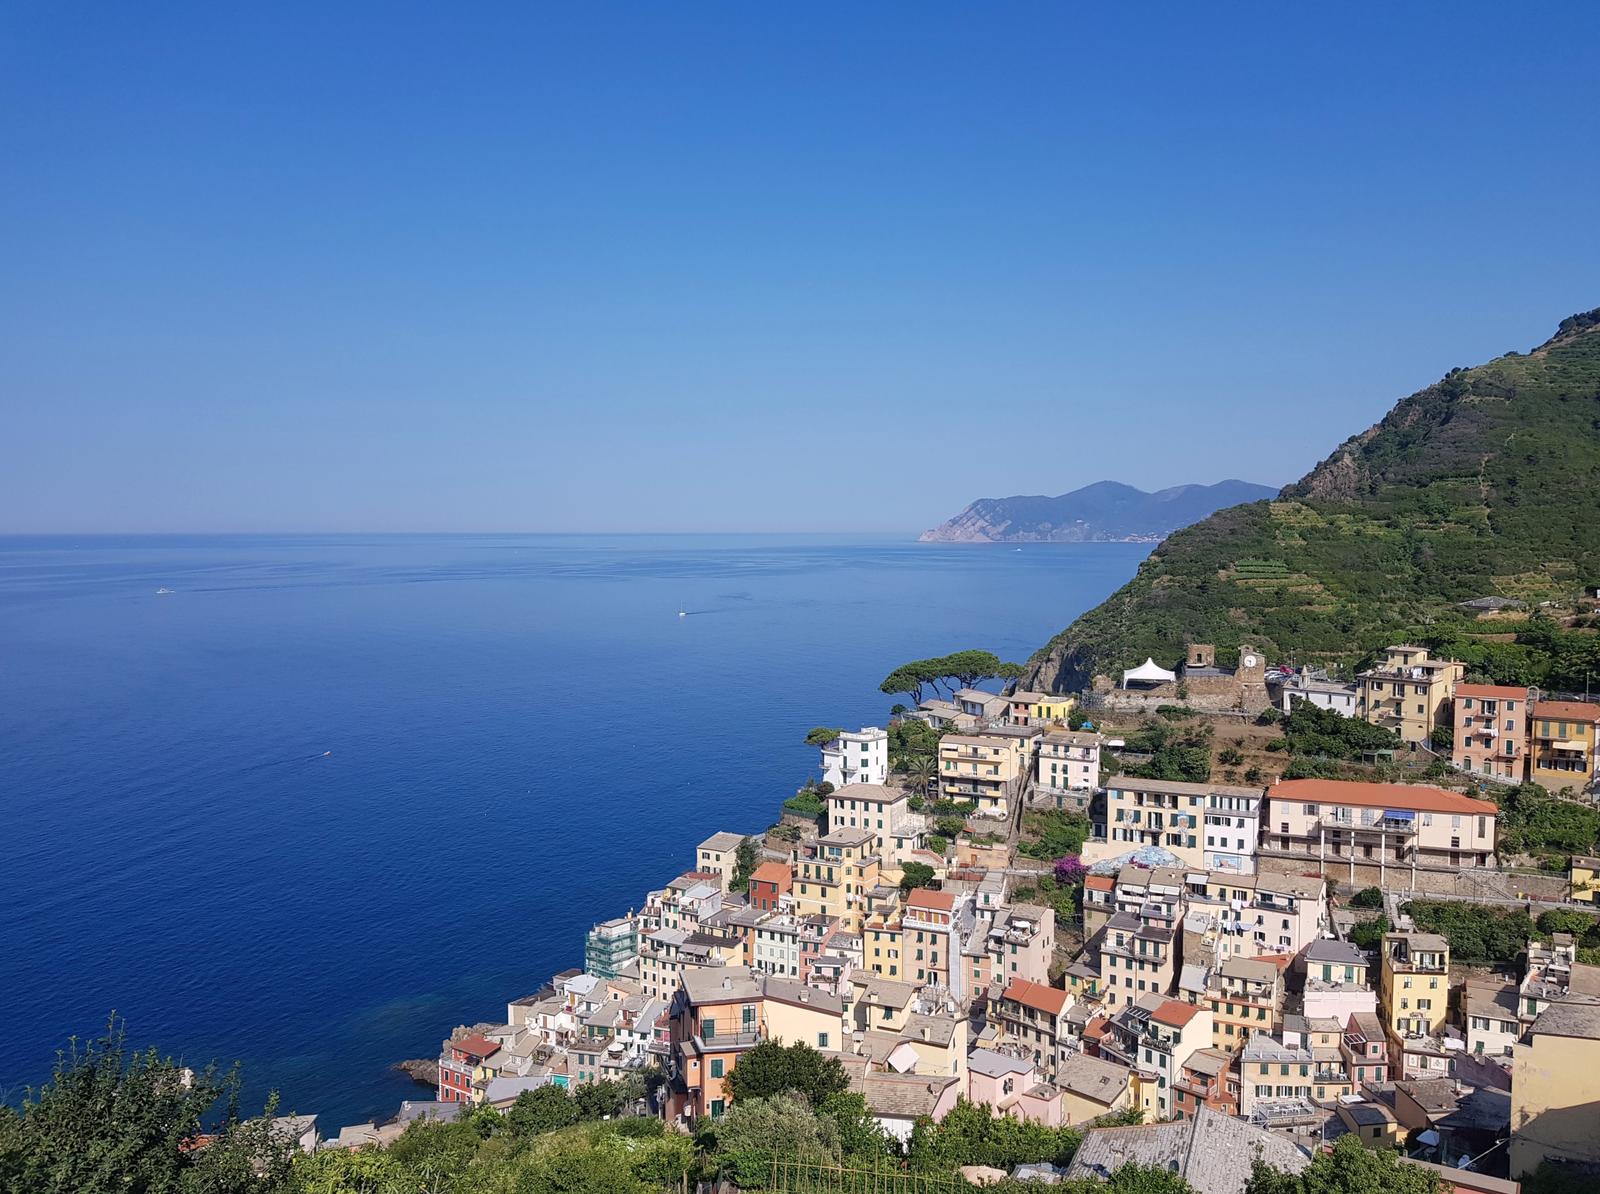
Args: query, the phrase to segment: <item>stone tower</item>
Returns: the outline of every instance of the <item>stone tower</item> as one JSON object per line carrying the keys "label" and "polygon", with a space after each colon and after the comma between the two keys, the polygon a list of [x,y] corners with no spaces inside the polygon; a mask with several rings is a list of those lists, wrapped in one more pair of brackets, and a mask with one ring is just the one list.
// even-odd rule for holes
{"label": "stone tower", "polygon": [[1215,663],[1215,645],[1207,644],[1191,643],[1186,646],[1186,668],[1198,668],[1213,667]]}
{"label": "stone tower", "polygon": [[1243,645],[1240,649],[1235,678],[1239,685],[1241,708],[1250,711],[1258,711],[1266,708],[1269,702],[1265,674],[1266,670],[1264,657],[1251,645]]}

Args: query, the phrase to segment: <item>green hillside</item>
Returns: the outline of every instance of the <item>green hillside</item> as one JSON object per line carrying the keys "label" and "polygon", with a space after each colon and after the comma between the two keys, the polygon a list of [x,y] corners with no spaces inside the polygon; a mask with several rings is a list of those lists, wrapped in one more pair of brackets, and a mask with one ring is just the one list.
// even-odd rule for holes
{"label": "green hillside", "polygon": [[[1410,639],[1450,650],[1484,678],[1581,690],[1589,671],[1600,688],[1600,624],[1578,600],[1583,585],[1600,583],[1600,313],[1600,309],[1564,320],[1551,340],[1528,354],[1511,353],[1476,368],[1453,370],[1439,382],[1401,401],[1378,425],[1352,438],[1278,498],[1225,509],[1165,539],[1130,582],[1035,653],[1029,687],[1078,688],[1096,673],[1113,673],[1151,657],[1171,664],[1187,640],[1216,643],[1222,659],[1241,643],[1256,645],[1274,662],[1353,664],[1389,642]],[[1456,603],[1485,595],[1522,599],[1534,613],[1478,622]]]}

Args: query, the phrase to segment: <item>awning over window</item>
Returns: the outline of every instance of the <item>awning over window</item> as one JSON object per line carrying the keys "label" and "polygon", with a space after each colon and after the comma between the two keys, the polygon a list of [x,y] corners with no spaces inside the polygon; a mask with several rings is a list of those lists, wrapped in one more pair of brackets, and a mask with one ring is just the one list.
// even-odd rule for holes
{"label": "awning over window", "polygon": [[1399,810],[1385,809],[1384,814],[1384,820],[1408,823],[1414,822],[1415,817],[1414,812],[1407,810]]}

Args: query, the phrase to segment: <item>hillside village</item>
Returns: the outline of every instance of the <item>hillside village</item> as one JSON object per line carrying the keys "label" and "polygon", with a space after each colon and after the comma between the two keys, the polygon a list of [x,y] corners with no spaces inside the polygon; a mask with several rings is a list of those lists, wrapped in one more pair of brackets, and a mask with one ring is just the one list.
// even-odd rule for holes
{"label": "hillside village", "polygon": [[[1562,876],[1505,867],[1500,804],[1438,783],[1397,782],[1407,766],[1472,784],[1538,782],[1579,803],[1593,795],[1599,706],[1465,682],[1462,665],[1396,645],[1350,683],[1270,667],[1247,647],[1233,668],[1198,643],[1170,670],[1151,660],[1080,696],[961,687],[898,709],[888,728],[813,731],[818,771],[764,836],[715,832],[633,911],[595,924],[584,944],[583,963],[508,1001],[504,1022],[457,1028],[441,1046],[434,1099],[409,1103],[392,1123],[348,1126],[319,1147],[352,1147],[396,1138],[414,1118],[453,1118],[476,1104],[508,1109],[528,1092],[610,1082],[683,1131],[726,1114],[740,1061],[765,1042],[802,1043],[840,1062],[878,1125],[900,1144],[965,1103],[1032,1124],[1092,1128],[1068,1168],[1030,1165],[1028,1176],[1104,1176],[1106,1157],[1164,1167],[1182,1163],[1189,1184],[1206,1194],[1240,1190],[1255,1154],[1293,1171],[1342,1136],[1434,1168],[1450,1189],[1504,1193],[1545,1164],[1600,1172],[1600,1140],[1587,1085],[1600,1065],[1600,965],[1584,943],[1600,861],[1577,855]],[[1132,745],[1142,723],[1181,697],[1182,717],[1275,729],[1289,715],[1337,716],[1376,744],[1365,761],[1388,779],[1227,775],[1201,781],[1149,777]],[[1537,913],[1539,926],[1491,965],[1463,965],[1449,938],[1408,914],[1466,899]],[[1213,1131],[1230,1120],[1235,1160],[1189,1169],[1187,1143],[1162,1125]],[[1448,759],[1426,744],[1450,740]]]}

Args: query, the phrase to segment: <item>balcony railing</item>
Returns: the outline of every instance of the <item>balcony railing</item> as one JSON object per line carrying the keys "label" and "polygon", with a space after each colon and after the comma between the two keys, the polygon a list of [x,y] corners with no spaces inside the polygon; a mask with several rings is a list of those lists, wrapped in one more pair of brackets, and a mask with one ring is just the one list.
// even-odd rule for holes
{"label": "balcony railing", "polygon": [[697,1050],[702,1052],[723,1050],[753,1046],[762,1042],[762,1034],[756,1030],[724,1033],[720,1032],[710,1037],[694,1036],[692,1040]]}

